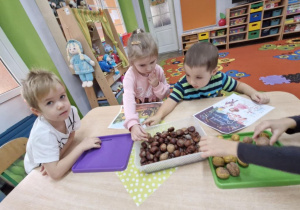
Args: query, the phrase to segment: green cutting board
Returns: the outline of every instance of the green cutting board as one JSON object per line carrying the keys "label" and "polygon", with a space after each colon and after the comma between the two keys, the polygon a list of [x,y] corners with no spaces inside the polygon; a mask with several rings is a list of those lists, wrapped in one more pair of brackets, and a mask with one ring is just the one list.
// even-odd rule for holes
{"label": "green cutting board", "polygon": [[[240,175],[236,177],[231,176],[227,179],[222,179],[218,178],[215,171],[216,167],[212,163],[212,157],[209,157],[209,163],[215,183],[219,188],[224,189],[246,188],[257,187],[279,186],[294,185],[300,184],[300,175],[293,174],[285,172],[278,170],[271,169],[251,164],[247,167],[243,167],[238,164],[240,171]],[[252,137],[254,132],[247,132],[245,133],[238,133],[240,137],[240,141],[247,136]],[[273,145],[276,147],[280,147],[283,145],[278,141]],[[224,135],[223,136],[224,139],[230,139],[232,134]],[[272,136],[272,133],[268,131],[263,131],[271,136]]]}

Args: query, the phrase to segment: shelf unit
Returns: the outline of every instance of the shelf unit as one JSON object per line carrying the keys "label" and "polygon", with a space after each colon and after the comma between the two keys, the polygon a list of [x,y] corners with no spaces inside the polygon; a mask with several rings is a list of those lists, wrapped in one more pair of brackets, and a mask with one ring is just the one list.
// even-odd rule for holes
{"label": "shelf unit", "polygon": [[[231,44],[241,43],[254,40],[269,38],[273,38],[280,41],[286,35],[300,33],[300,0],[264,0],[247,4],[243,4],[236,7],[227,9],[226,12],[226,19],[227,25],[222,27],[218,27],[190,32],[182,34],[182,43],[183,55],[195,43],[202,41],[208,41],[212,43],[214,39],[219,38],[225,40],[222,44],[215,44],[218,48],[222,47],[228,49],[230,48]],[[225,34],[217,37],[211,37],[211,31],[224,30]],[[200,39],[202,34],[206,39]]]}
{"label": "shelf unit", "polygon": [[282,37],[286,36],[284,35],[289,35],[293,34],[300,33],[300,0],[289,0],[291,1],[285,0],[287,1],[286,5],[285,14],[284,24],[284,28],[282,32]]}
{"label": "shelf unit", "polygon": [[186,33],[182,34],[182,44],[183,54],[185,54],[188,49],[195,43],[200,42],[210,42],[216,46],[220,47],[221,46],[226,47],[226,42],[227,38],[228,28],[227,26],[224,26],[220,27],[216,27],[204,30],[195,31],[188,33]]}
{"label": "shelf unit", "polygon": [[[106,73],[102,71],[98,63],[97,56],[93,51],[80,28],[74,15],[69,7],[64,7],[57,10],[58,15],[60,20],[62,24],[62,28],[65,36],[67,40],[71,39],[75,39],[81,42],[83,49],[84,53],[89,57],[95,62],[94,71],[94,87],[86,87],[84,88],[88,98],[90,104],[92,108],[98,107],[100,103],[98,102],[106,100],[109,105],[117,105],[119,104],[116,97],[111,88],[111,87],[128,69],[128,67],[123,68],[120,63],[116,68],[121,72],[117,75],[113,71],[110,73]],[[97,46],[100,50],[100,55],[104,55],[104,48],[98,33],[93,23],[89,23],[88,27],[92,43]],[[110,15],[107,9],[104,9],[103,11],[112,31],[114,39],[116,40],[118,48],[120,49],[122,53],[126,56],[123,46],[120,40],[110,16]],[[106,43],[114,46],[110,39],[103,30],[105,41]],[[100,88],[104,95],[104,97],[97,97],[97,90]],[[74,74],[74,71],[70,71]],[[90,29],[94,28],[94,30]]]}

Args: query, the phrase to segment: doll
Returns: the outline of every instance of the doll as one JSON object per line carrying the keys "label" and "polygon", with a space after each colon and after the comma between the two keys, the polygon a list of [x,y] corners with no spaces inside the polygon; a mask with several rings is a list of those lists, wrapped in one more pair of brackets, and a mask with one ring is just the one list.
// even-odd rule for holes
{"label": "doll", "polygon": [[81,44],[79,41],[71,39],[72,40],[68,40],[66,48],[69,62],[70,62],[70,67],[74,69],[75,70],[75,74],[79,75],[80,78],[83,83],[82,82],[82,87],[91,87],[93,84],[93,73],[91,72],[94,72],[93,66],[95,65],[95,62],[90,59],[87,55],[83,54],[83,49]]}

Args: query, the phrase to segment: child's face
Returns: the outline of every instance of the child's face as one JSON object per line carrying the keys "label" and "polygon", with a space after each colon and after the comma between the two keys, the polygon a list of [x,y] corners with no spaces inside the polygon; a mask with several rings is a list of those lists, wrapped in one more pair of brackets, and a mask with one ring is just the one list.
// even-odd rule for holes
{"label": "child's face", "polygon": [[189,66],[185,65],[184,64],[184,69],[188,83],[194,87],[196,89],[198,89],[206,86],[209,82],[211,78],[211,76],[215,75],[217,71],[217,68],[215,69],[211,72],[207,71],[207,68],[205,67],[196,67],[190,68]]}
{"label": "child's face", "polygon": [[61,84],[57,83],[49,92],[48,94],[47,94],[39,100],[38,101],[39,109],[41,110],[33,110],[35,114],[39,115],[43,115],[46,120],[52,125],[56,123],[56,122],[60,122],[63,121],[68,118],[71,106],[64,87]]}
{"label": "child's face", "polygon": [[142,59],[135,60],[132,64],[135,69],[142,75],[144,76],[148,76],[152,71],[154,71],[156,65],[157,59],[157,57],[155,56],[153,57],[149,56]]}

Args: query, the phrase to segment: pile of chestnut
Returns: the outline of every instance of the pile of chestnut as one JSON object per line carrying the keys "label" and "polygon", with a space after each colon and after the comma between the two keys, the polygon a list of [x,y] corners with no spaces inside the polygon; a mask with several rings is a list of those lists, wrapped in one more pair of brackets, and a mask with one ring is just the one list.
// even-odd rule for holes
{"label": "pile of chestnut", "polygon": [[169,159],[194,153],[199,152],[199,148],[198,143],[200,141],[201,137],[193,125],[189,127],[176,130],[175,131],[174,127],[170,127],[167,131],[158,132],[152,137],[148,132],[148,140],[141,143],[140,153],[141,161],[140,160],[141,165],[151,164],[152,163]]}

